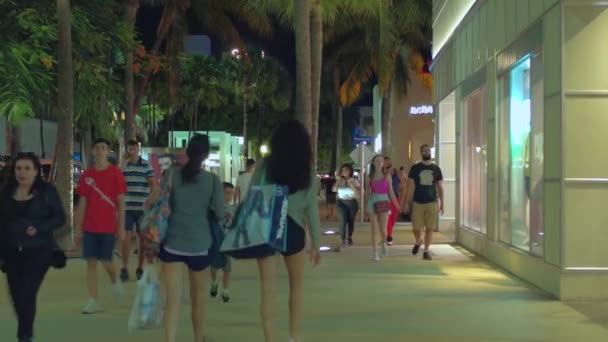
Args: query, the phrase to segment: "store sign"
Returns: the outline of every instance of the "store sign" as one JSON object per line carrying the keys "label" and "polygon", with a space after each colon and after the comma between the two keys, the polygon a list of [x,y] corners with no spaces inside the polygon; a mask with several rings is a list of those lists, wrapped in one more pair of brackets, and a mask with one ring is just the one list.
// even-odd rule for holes
{"label": "store sign", "polygon": [[422,115],[431,115],[434,113],[433,106],[426,106],[422,105],[424,106],[414,106],[410,107],[410,114],[411,116]]}

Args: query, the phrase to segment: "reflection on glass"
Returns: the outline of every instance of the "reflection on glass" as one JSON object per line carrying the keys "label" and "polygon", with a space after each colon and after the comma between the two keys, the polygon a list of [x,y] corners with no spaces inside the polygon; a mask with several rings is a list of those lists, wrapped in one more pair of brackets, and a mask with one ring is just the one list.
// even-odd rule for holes
{"label": "reflection on glass", "polygon": [[[501,98],[501,111],[509,115],[503,115],[501,136],[508,137],[509,144],[504,144],[500,147],[502,159],[501,164],[502,179],[501,184],[501,221],[502,225],[501,234],[501,240],[521,249],[527,250],[538,255],[542,255],[543,230],[542,213],[542,203],[543,193],[542,186],[543,164],[543,103],[542,58],[538,56],[525,58],[512,69],[507,81],[503,83],[502,96],[507,96],[508,102]],[[510,86],[504,88],[505,83]]]}
{"label": "reflection on glass", "polygon": [[487,171],[486,156],[485,128],[486,124],[484,107],[483,103],[484,99],[485,89],[483,88],[474,92],[464,99],[463,123],[462,168],[463,183],[462,202],[463,222],[465,227],[478,231],[486,233],[486,175]]}

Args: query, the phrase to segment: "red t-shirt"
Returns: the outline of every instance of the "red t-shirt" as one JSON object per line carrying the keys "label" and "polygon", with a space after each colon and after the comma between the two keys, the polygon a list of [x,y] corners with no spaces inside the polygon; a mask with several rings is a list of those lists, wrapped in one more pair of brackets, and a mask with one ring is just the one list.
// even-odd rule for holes
{"label": "red t-shirt", "polygon": [[125,179],[121,170],[115,166],[109,165],[105,170],[98,170],[93,167],[86,170],[81,177],[79,184],[76,190],[77,195],[85,197],[87,202],[83,227],[84,232],[99,233],[116,233],[118,229],[117,215],[118,209],[118,196],[125,194],[127,190]]}

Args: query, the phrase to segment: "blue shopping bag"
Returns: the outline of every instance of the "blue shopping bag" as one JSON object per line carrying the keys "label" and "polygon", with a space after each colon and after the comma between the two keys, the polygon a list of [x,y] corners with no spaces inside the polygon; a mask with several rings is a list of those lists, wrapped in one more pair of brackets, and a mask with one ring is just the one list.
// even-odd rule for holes
{"label": "blue shopping bag", "polygon": [[282,185],[273,184],[269,185],[251,185],[246,198],[237,210],[231,228],[227,233],[221,245],[220,251],[236,259],[251,259],[267,257],[278,252],[285,252],[287,247],[287,230],[288,188]]}

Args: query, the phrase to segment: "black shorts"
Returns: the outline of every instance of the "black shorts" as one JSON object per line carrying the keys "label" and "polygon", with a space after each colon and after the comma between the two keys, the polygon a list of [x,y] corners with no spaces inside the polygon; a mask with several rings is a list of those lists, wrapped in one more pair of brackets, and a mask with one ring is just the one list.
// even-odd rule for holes
{"label": "black shorts", "polygon": [[280,252],[284,256],[289,256],[294,255],[300,252],[305,248],[306,238],[305,229],[288,216],[287,225],[287,247],[285,252]]}
{"label": "black shorts", "polygon": [[199,271],[203,271],[211,265],[212,259],[211,255],[206,255],[186,256],[175,254],[166,250],[163,245],[160,248],[159,257],[160,261],[166,263],[182,263],[186,265],[189,270],[197,272]]}

